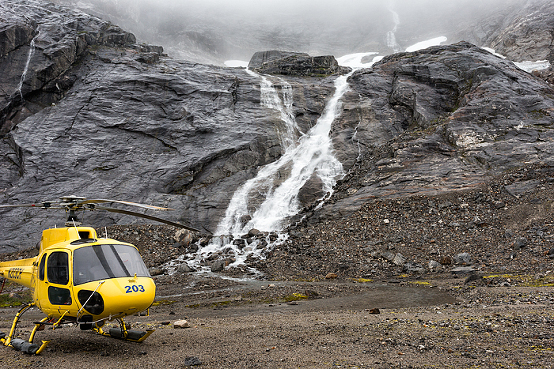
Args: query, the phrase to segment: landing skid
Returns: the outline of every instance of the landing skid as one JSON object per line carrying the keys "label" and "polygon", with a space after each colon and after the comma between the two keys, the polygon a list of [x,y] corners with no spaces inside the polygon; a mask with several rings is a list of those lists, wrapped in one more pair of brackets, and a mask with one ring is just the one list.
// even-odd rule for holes
{"label": "landing skid", "polygon": [[102,327],[96,326],[93,327],[92,330],[101,335],[114,338],[121,339],[133,342],[141,342],[145,340],[148,336],[155,331],[151,329],[144,331],[132,330],[128,330],[125,323],[121,318],[116,318],[121,328],[110,328],[107,332],[102,329]]}
{"label": "landing skid", "polygon": [[[59,320],[54,322],[48,317],[43,318],[41,321],[34,323],[35,325],[27,341],[18,338],[14,338],[18,322],[23,314],[36,304],[30,303],[19,310],[14,319],[9,334],[0,332],[0,342],[5,346],[9,346],[24,353],[38,355],[46,348],[50,341],[42,341],[41,345],[33,343],[36,332],[45,328],[45,325],[53,325],[54,328],[63,322],[63,315]],[[100,335],[110,337],[121,339],[133,342],[142,342],[155,331],[151,329],[144,331],[133,330],[127,329],[125,322],[120,318],[116,318],[121,328],[111,328],[106,332],[99,326],[94,323],[92,330]]]}
{"label": "landing skid", "polygon": [[19,310],[15,317],[8,335],[4,333],[0,332],[0,341],[3,345],[11,347],[25,353],[38,355],[43,351],[50,341],[42,341],[42,344],[33,344],[34,337],[37,331],[44,329],[44,323],[49,318],[46,318],[35,324],[28,341],[14,337],[17,325],[22,315],[29,309],[35,305],[34,303],[30,303]]}

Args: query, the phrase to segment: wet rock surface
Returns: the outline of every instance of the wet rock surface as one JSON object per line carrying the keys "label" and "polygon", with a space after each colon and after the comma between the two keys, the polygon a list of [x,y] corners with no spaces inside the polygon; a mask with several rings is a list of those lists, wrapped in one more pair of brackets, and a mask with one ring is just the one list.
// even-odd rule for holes
{"label": "wet rock surface", "polygon": [[395,197],[418,194],[443,192],[471,187],[488,177],[527,163],[550,162],[550,139],[542,140],[551,135],[553,104],[551,87],[507,62],[467,43],[460,43],[455,45],[428,49],[421,52],[396,54],[386,58],[369,70],[357,71],[350,79],[354,101],[346,99],[345,111],[336,124],[333,133],[339,157],[343,163],[353,163],[343,181],[349,188],[334,197],[337,201],[320,212],[324,214],[343,213],[373,197]]}
{"label": "wet rock surface", "polygon": [[[161,47],[137,44],[133,35],[107,22],[51,4],[40,9],[27,1],[5,1],[1,8],[6,15],[2,58],[3,127],[0,191],[2,202],[23,203],[75,193],[91,197],[103,197],[153,203],[180,209],[166,216],[207,231],[214,231],[233,192],[263,165],[275,161],[282,153],[278,135],[280,118],[274,110],[260,106],[259,79],[239,69],[227,69],[173,60],[163,56]],[[348,174],[329,205],[314,214],[314,220],[359,209],[368,198],[436,193],[474,186],[487,176],[528,163],[548,161],[551,148],[552,89],[537,78],[490,54],[466,43],[389,56],[370,70],[359,71],[350,78],[350,92],[343,97],[343,111],[331,130],[336,153]],[[315,124],[333,90],[333,78],[288,77],[294,93],[293,110],[300,128],[305,131]],[[35,243],[31,233],[55,224],[51,216],[14,209],[1,211],[6,232],[2,244],[4,252]],[[252,58],[253,66],[269,61],[276,68],[287,68],[286,58],[308,56],[281,52],[267,52]],[[321,194],[319,178],[312,178],[301,193],[301,204],[309,209]],[[93,213],[85,220],[99,225],[134,222],[132,218]],[[28,216],[29,237],[17,231]],[[309,72],[310,66],[300,66],[298,70]],[[281,79],[273,79],[278,91]],[[27,19],[19,16],[26,9]]]}
{"label": "wet rock surface", "polygon": [[506,26],[495,30],[493,34],[489,36],[485,43],[499,53],[514,61],[530,61],[545,60],[554,61],[553,31],[554,11],[554,4],[548,1],[539,1],[528,2],[523,9],[514,9],[511,14],[504,19]]}

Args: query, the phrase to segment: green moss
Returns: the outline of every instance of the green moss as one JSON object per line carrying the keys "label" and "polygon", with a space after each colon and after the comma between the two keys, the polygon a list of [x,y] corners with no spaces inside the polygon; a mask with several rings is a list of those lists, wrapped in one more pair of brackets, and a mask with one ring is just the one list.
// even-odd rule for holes
{"label": "green moss", "polygon": [[537,278],[533,276],[527,275],[501,274],[494,274],[492,275],[483,276],[484,279],[491,279],[495,278],[506,279],[510,279],[512,283],[516,284],[517,286],[524,287],[554,287],[554,275],[548,275],[543,277]]}
{"label": "green moss", "polygon": [[170,305],[176,302],[177,301],[169,300],[156,300],[152,305],[152,306],[169,305]]}
{"label": "green moss", "polygon": [[231,304],[233,302],[231,301],[217,301],[219,302],[215,302],[208,304],[202,304],[200,303],[187,305],[184,307],[188,308],[197,309],[197,308],[206,307],[215,308],[227,306]]}
{"label": "green moss", "polygon": [[426,281],[411,281],[408,283],[412,284],[419,285],[431,285],[431,283]]}
{"label": "green moss", "polygon": [[231,301],[218,301],[220,302],[215,302],[210,305],[210,306],[215,308],[216,307],[220,307],[227,306],[231,304]]}
{"label": "green moss", "polygon": [[14,307],[24,305],[32,302],[32,298],[30,290],[26,290],[20,293],[5,293],[0,296],[0,308],[9,307]]}
{"label": "green moss", "polygon": [[308,299],[308,296],[305,295],[300,293],[293,293],[293,294],[286,296],[282,299],[286,302],[289,302],[303,300]]}
{"label": "green moss", "polygon": [[360,283],[366,283],[373,282],[373,280],[372,279],[360,278],[355,278],[351,279],[355,282]]}

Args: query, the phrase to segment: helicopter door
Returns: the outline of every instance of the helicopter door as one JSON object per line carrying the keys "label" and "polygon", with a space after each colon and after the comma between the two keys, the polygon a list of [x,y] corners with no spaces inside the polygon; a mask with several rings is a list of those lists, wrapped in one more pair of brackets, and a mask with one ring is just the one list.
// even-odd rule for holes
{"label": "helicopter door", "polygon": [[58,251],[60,252],[52,252],[49,256],[47,262],[47,278],[49,283],[51,284],[48,288],[48,298],[50,303],[54,305],[71,305],[72,303],[71,293],[68,287],[69,279],[69,267],[68,254],[65,252]]}
{"label": "helicopter door", "polygon": [[[53,251],[48,254],[46,258],[46,265],[44,266],[44,256],[41,260],[38,270],[39,283],[41,291],[39,292],[40,304],[41,308],[48,314],[53,314],[56,312],[63,312],[76,309],[76,304],[72,296],[70,281],[69,256],[68,252],[62,251]],[[52,306],[49,308],[45,307]]]}

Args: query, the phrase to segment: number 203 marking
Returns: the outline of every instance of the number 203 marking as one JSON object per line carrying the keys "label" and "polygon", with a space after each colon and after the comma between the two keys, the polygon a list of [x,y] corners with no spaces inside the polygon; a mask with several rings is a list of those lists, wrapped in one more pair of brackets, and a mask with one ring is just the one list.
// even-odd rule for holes
{"label": "number 203 marking", "polygon": [[125,289],[126,293],[139,292],[145,292],[145,289],[143,285],[127,285],[129,286],[125,286]]}

